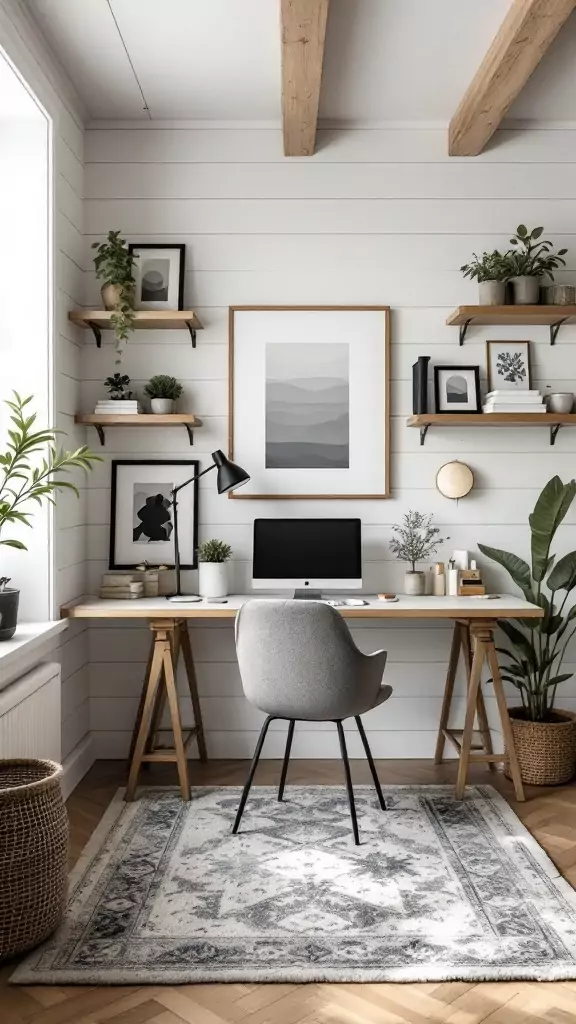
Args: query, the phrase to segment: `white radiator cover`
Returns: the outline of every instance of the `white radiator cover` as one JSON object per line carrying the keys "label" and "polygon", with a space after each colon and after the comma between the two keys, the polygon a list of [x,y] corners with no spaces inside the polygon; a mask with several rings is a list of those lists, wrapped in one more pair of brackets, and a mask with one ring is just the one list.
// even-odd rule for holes
{"label": "white radiator cover", "polygon": [[5,690],[0,693],[0,757],[34,757],[51,759],[59,763],[61,759],[61,688],[60,665],[55,663],[40,665],[13,683]]}

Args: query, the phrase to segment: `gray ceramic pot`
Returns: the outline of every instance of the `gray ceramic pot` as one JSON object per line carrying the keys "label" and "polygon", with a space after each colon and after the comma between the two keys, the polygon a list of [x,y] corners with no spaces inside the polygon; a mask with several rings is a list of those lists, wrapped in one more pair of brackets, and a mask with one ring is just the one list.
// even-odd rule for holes
{"label": "gray ceramic pot", "polygon": [[514,304],[525,305],[531,305],[538,304],[540,300],[540,277],[521,276],[511,279],[513,291]]}
{"label": "gray ceramic pot", "polygon": [[407,571],[405,575],[405,594],[411,596],[421,596],[425,595],[426,587],[426,577],[424,572],[420,571]]}
{"label": "gray ceramic pot", "polygon": [[19,596],[20,590],[8,588],[0,592],[0,641],[8,640],[12,638],[16,632],[18,611]]}
{"label": "gray ceramic pot", "polygon": [[172,414],[174,410],[174,402],[172,399],[160,398],[153,398],[151,401],[151,409],[152,413],[165,415],[168,414]]}
{"label": "gray ceramic pot", "polygon": [[505,296],[506,286],[504,282],[493,280],[489,280],[479,282],[479,301],[480,305],[491,306],[501,305],[505,304]]}
{"label": "gray ceramic pot", "polygon": [[574,395],[571,393],[556,393],[546,396],[545,401],[548,413],[564,414],[568,414],[572,412],[574,401]]}

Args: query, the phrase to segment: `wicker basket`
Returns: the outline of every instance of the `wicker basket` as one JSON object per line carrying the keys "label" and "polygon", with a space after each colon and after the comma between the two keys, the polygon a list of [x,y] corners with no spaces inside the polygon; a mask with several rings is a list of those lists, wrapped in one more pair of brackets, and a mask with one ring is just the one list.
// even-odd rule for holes
{"label": "wicker basket", "polygon": [[[560,711],[553,712],[556,721],[546,722],[535,722],[523,719],[523,708],[510,708],[509,713],[516,751],[523,781],[528,784],[537,785],[558,785],[570,781],[575,773],[575,735],[576,723],[571,714]],[[505,770],[506,777],[510,777],[508,766]]]}
{"label": "wicker basket", "polygon": [[60,788],[61,767],[50,761],[27,759],[0,760],[0,960],[32,948],[50,935],[61,921],[66,905],[68,836],[68,822]]}

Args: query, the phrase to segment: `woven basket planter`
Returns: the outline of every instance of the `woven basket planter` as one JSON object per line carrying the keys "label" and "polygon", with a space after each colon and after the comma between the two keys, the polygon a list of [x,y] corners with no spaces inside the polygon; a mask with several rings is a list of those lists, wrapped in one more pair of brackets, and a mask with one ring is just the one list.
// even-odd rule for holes
{"label": "woven basket planter", "polygon": [[60,788],[61,767],[50,761],[27,759],[0,760],[0,960],[32,948],[49,936],[61,922],[66,905],[67,883],[68,822]]}
{"label": "woven basket planter", "polygon": [[[528,784],[549,786],[562,784],[571,780],[575,773],[575,740],[576,722],[571,714],[560,711],[554,712],[555,721],[547,722],[535,722],[523,719],[523,708],[510,708],[509,712],[515,747],[523,781]],[[510,772],[506,767],[505,774],[510,779]]]}

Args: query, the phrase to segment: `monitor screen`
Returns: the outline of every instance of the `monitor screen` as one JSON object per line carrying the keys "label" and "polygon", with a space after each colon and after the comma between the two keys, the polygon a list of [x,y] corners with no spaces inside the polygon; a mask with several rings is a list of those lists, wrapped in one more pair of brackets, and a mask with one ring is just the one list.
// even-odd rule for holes
{"label": "monitor screen", "polygon": [[262,579],[278,581],[325,581],[338,580],[341,586],[346,580],[359,581],[362,575],[361,560],[361,519],[255,519],[254,524],[254,543],[253,578],[255,582]]}

